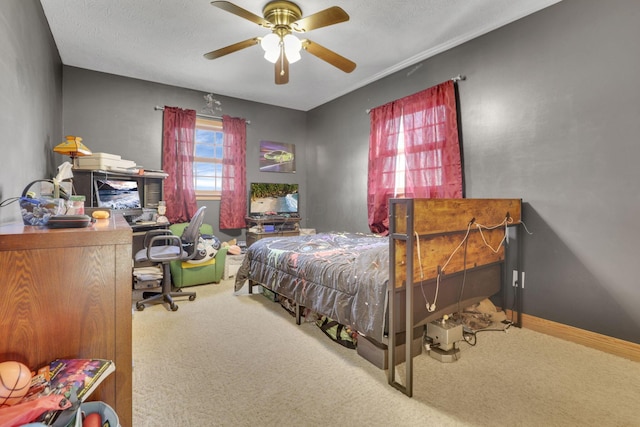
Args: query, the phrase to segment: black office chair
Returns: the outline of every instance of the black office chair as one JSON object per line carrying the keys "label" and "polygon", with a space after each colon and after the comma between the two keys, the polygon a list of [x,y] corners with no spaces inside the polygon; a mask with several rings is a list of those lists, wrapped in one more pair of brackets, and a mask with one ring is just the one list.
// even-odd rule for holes
{"label": "black office chair", "polygon": [[137,252],[134,258],[136,262],[144,262],[148,261],[162,263],[163,275],[162,292],[143,292],[143,300],[136,302],[136,308],[140,311],[144,310],[145,304],[158,301],[169,303],[169,307],[173,311],[178,310],[178,305],[173,301],[173,297],[188,296],[191,302],[196,298],[196,292],[184,292],[180,290],[172,292],[172,283],[170,269],[170,262],[174,260],[186,261],[194,258],[197,252],[197,246],[200,235],[200,228],[204,219],[205,206],[198,209],[180,237],[172,234],[170,230],[151,230],[145,234],[144,248]]}

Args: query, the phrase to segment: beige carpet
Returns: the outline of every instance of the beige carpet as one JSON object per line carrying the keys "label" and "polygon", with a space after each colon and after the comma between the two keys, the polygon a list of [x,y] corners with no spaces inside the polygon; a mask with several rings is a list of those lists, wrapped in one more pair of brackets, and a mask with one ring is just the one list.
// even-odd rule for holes
{"label": "beige carpet", "polygon": [[[179,301],[179,310],[173,313],[160,304],[134,313],[133,324],[133,426],[607,426],[640,426],[640,364],[525,329],[512,328],[507,332],[480,332],[476,347],[460,343],[461,359],[453,363],[440,363],[424,353],[414,359],[414,398],[409,398],[387,384],[386,374],[350,350],[332,342],[313,324],[296,325],[294,319],[277,304],[260,295],[247,295],[245,286],[239,295],[233,295],[233,281],[227,280],[220,284],[194,287],[198,294],[196,301]],[[398,378],[403,378],[401,364]]]}

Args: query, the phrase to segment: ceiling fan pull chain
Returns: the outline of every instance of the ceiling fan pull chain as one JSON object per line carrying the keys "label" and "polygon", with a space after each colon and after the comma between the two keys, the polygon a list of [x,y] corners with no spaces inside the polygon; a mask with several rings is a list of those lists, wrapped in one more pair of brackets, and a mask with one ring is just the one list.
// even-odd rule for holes
{"label": "ceiling fan pull chain", "polygon": [[281,40],[280,45],[280,56],[281,66],[280,75],[283,76],[284,76],[285,72],[284,65],[284,57],[285,53],[284,48],[284,44]]}

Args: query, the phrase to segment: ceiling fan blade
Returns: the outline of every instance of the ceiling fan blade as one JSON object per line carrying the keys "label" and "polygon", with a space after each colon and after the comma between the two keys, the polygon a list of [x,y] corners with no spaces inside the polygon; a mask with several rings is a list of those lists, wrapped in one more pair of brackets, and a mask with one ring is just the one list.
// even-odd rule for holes
{"label": "ceiling fan blade", "polygon": [[312,30],[347,21],[349,20],[349,15],[342,9],[340,7],[334,6],[316,13],[300,19],[292,23],[291,24],[292,29],[297,32],[307,32]]}
{"label": "ceiling fan blade", "polygon": [[240,50],[257,44],[261,41],[259,37],[255,37],[250,39],[239,42],[205,54],[204,53],[204,58],[212,60]]}
{"label": "ceiling fan blade", "polygon": [[279,85],[282,84],[287,84],[289,81],[289,63],[283,50],[280,56],[277,61],[275,65],[275,83]]}
{"label": "ceiling fan blade", "polygon": [[318,44],[307,39],[301,41],[302,43],[302,48],[304,49],[313,55],[325,61],[343,71],[347,73],[351,72],[356,68],[356,64],[348,59]]}
{"label": "ceiling fan blade", "polygon": [[262,17],[254,14],[230,2],[226,1],[212,1],[211,4],[212,5],[219,8],[255,23],[266,28],[272,28],[273,24],[268,21]]}

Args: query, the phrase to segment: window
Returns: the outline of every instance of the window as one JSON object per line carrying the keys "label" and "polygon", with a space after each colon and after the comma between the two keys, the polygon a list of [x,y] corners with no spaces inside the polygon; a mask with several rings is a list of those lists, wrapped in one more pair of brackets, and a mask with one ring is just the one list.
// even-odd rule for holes
{"label": "window", "polygon": [[[440,146],[444,139],[442,128],[444,127],[444,114],[442,106],[435,106],[426,111],[417,112],[418,119],[408,116],[408,121],[419,124],[405,130],[405,117],[400,115],[398,133],[391,132],[390,136],[395,140],[396,152],[394,157],[395,167],[395,176],[393,189],[389,188],[394,197],[405,197],[405,190],[406,182],[414,173],[426,179],[430,186],[442,187],[442,150]],[[405,135],[413,140],[413,150],[406,149]],[[426,120],[422,119],[423,115],[427,116]],[[413,154],[408,154],[409,150]]]}
{"label": "window", "polygon": [[462,163],[457,124],[457,110],[454,83],[449,81],[420,92],[375,108],[370,112],[371,124],[367,194],[369,226],[373,233],[388,233],[388,198],[393,197],[434,198],[459,198],[463,196]]}
{"label": "window", "polygon": [[197,200],[219,200],[221,195],[222,185],[223,147],[223,139],[222,121],[218,119],[197,117],[196,122],[195,142],[193,171],[195,192]]}
{"label": "window", "polygon": [[[402,187],[396,186],[401,189],[404,196],[404,185],[409,188],[413,188],[412,197],[417,193],[422,195],[440,192],[443,185],[443,150],[446,143],[445,121],[446,121],[445,109],[443,105],[437,105],[423,110],[415,111],[410,115],[404,115],[401,121],[401,128],[398,149],[398,156],[402,155],[406,165],[402,172]],[[404,123],[410,123],[407,127]]]}

